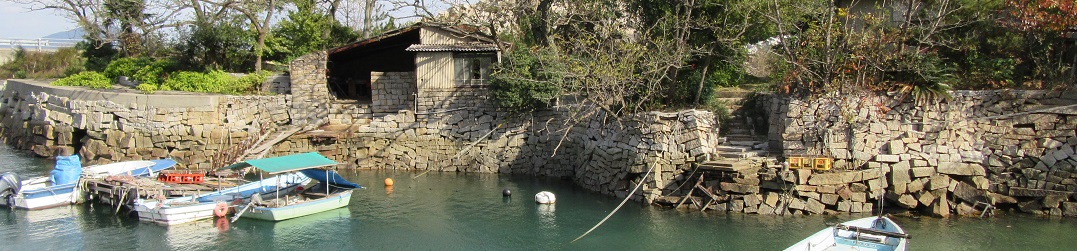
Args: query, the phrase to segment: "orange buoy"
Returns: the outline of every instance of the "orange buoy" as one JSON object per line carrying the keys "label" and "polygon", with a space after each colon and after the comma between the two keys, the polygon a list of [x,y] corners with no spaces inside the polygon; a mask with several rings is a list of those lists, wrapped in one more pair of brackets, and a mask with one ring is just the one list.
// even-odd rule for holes
{"label": "orange buoy", "polygon": [[393,186],[394,182],[391,178],[387,178],[384,180],[384,184],[387,186]]}
{"label": "orange buoy", "polygon": [[218,217],[223,217],[227,215],[229,207],[227,203],[223,202],[218,202],[215,207],[214,210],[214,215]]}

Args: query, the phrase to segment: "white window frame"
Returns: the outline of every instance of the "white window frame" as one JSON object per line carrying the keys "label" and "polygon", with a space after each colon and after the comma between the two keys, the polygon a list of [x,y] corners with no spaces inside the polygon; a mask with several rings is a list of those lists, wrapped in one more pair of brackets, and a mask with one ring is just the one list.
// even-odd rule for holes
{"label": "white window frame", "polygon": [[486,86],[496,54],[490,53],[458,52],[453,54],[453,70],[452,74],[455,87],[471,87]]}

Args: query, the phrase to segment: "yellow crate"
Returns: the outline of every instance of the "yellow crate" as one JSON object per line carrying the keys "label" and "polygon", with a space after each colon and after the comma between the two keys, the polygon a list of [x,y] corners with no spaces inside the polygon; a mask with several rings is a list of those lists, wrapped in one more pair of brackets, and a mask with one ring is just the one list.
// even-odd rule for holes
{"label": "yellow crate", "polygon": [[806,157],[789,157],[788,160],[790,169],[809,168],[811,167],[811,165]]}
{"label": "yellow crate", "polygon": [[832,162],[833,162],[831,158],[823,157],[812,158],[812,168],[816,170],[822,170],[820,171],[830,170],[831,168]]}

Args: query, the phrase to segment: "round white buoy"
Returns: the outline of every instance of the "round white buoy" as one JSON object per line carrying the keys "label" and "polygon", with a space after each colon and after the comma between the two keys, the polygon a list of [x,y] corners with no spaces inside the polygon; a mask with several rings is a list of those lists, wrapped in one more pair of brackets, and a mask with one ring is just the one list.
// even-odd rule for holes
{"label": "round white buoy", "polygon": [[540,204],[553,204],[556,202],[556,198],[554,194],[550,192],[547,191],[543,191],[538,193],[535,195],[536,202]]}

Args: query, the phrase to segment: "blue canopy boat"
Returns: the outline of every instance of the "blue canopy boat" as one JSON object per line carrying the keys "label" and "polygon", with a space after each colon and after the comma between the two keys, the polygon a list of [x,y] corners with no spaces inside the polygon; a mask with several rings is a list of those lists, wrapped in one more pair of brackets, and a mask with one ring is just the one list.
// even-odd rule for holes
{"label": "blue canopy boat", "polygon": [[339,164],[315,152],[290,155],[272,158],[245,161],[225,168],[230,169],[253,167],[271,174],[291,172],[297,172],[319,182],[310,186],[288,191],[278,191],[272,199],[264,199],[259,196],[254,196],[246,207],[236,212],[235,219],[241,217],[272,221],[280,221],[349,206],[352,189],[361,188],[358,184],[348,181],[335,172],[322,168]]}

